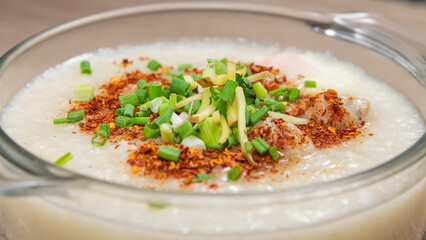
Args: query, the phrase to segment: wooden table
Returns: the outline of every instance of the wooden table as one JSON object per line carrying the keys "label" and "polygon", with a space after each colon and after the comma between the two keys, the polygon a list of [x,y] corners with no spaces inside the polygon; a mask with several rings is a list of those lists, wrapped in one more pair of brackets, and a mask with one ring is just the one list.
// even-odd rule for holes
{"label": "wooden table", "polygon": [[[152,0],[91,0],[63,0],[59,1],[55,0],[0,0],[0,55],[2,55],[13,46],[30,36],[40,31],[60,23],[92,14],[113,9],[151,3],[167,2],[163,0],[158,1]],[[259,2],[293,8],[324,12],[342,12],[365,11],[376,12],[384,15],[404,25],[421,36],[426,40],[426,2],[422,1],[412,2],[408,1],[388,0],[359,0],[355,1],[343,0],[306,0],[302,1],[298,0],[266,0],[262,1],[248,0],[239,0],[246,2]]]}

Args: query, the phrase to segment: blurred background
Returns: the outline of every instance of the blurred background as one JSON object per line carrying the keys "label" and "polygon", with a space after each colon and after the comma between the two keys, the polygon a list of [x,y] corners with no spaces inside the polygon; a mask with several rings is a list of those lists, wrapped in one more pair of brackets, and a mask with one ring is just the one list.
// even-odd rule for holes
{"label": "blurred background", "polygon": [[[19,42],[40,31],[58,24],[88,15],[119,8],[153,3],[177,1],[169,0],[71,0],[0,0],[0,56]],[[379,13],[390,18],[403,25],[408,29],[416,33],[424,39],[426,39],[426,1],[390,0],[320,0],[240,0],[240,2],[260,2],[265,4],[278,5],[284,7],[322,12],[343,12],[366,11]]]}

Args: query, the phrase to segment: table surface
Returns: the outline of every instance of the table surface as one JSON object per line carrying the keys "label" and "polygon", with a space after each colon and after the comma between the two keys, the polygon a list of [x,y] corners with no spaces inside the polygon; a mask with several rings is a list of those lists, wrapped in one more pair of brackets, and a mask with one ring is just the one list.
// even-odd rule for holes
{"label": "table surface", "polygon": [[[0,0],[0,55],[2,55],[16,44],[36,33],[40,31],[58,24],[88,15],[119,8],[161,2],[172,2],[160,0],[66,0]],[[241,2],[259,2],[300,9],[323,12],[343,12],[366,11],[379,13],[403,25],[408,29],[418,34],[423,40],[426,39],[426,1],[379,0],[359,0],[355,1],[343,0],[302,0],[238,0]]]}

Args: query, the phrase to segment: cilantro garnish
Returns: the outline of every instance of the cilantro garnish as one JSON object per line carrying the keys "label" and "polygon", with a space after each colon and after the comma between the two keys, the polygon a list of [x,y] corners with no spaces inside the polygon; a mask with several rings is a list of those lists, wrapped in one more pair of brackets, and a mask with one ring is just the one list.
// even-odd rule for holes
{"label": "cilantro garnish", "polygon": [[236,76],[236,81],[241,88],[243,89],[246,101],[246,105],[247,103],[248,105],[254,103],[255,99],[256,99],[256,95],[254,91],[254,88],[252,84],[247,78],[242,76],[242,75],[237,73]]}

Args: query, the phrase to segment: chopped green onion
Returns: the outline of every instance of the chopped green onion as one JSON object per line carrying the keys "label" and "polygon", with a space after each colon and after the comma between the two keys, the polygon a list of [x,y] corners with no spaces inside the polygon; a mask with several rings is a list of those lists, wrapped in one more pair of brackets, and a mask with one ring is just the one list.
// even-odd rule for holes
{"label": "chopped green onion", "polygon": [[286,109],[285,105],[282,103],[278,105],[277,106],[277,110],[281,113],[285,113]]}
{"label": "chopped green onion", "polygon": [[192,124],[190,122],[186,122],[177,128],[177,130],[182,139],[186,138],[186,137],[195,133]]}
{"label": "chopped green onion", "polygon": [[233,134],[235,138],[238,143],[240,142],[239,139],[239,135],[238,128],[237,127],[233,127],[231,128],[232,134]]}
{"label": "chopped green onion", "polygon": [[209,143],[213,144],[217,144],[218,143],[221,136],[221,132],[218,124],[215,124],[212,117],[209,117],[203,122],[198,125],[199,133],[198,132],[198,137],[203,140],[206,144],[206,145]]}
{"label": "chopped green onion", "polygon": [[167,101],[167,103],[161,103],[159,107],[159,113],[161,114],[165,111],[167,107],[170,107],[170,105]]}
{"label": "chopped green onion", "polygon": [[129,118],[133,117],[134,113],[134,105],[130,104],[126,104],[124,107],[123,116],[127,117],[131,117]]}
{"label": "chopped green onion", "polygon": [[274,160],[278,160],[279,159],[279,155],[276,147],[271,147],[269,150],[269,151],[271,155]]}
{"label": "chopped green onion", "polygon": [[92,85],[76,85],[74,88],[74,100],[79,101],[88,101],[92,100],[93,96],[94,96],[93,87]]}
{"label": "chopped green onion", "polygon": [[220,144],[224,144],[227,140],[229,136],[231,133],[229,126],[226,119],[223,115],[220,115],[221,134],[221,136],[218,143]]}
{"label": "chopped green onion", "polygon": [[147,91],[144,89],[137,89],[135,92],[136,95],[138,99],[138,102],[141,104],[146,102]]}
{"label": "chopped green onion", "polygon": [[286,92],[290,89],[287,87],[284,87],[280,88],[270,92],[270,95],[273,96],[280,94],[284,92]]}
{"label": "chopped green onion", "polygon": [[162,84],[159,82],[151,82],[153,83],[149,83],[147,87],[148,91],[148,96],[150,100],[152,100],[154,99],[162,96]]}
{"label": "chopped green onion", "polygon": [[206,146],[204,142],[200,139],[197,137],[193,135],[192,135],[185,137],[181,142],[182,146],[190,147],[202,150],[206,150]]}
{"label": "chopped green onion", "polygon": [[[196,81],[194,81],[192,77],[189,75],[184,75],[184,80],[190,84],[190,89],[193,90],[197,89],[199,85]],[[193,93],[192,90],[191,93]]]}
{"label": "chopped green onion", "polygon": [[227,104],[223,99],[219,99],[219,100],[213,102],[214,106],[215,104],[216,109],[218,109],[220,114],[222,114],[226,119],[227,115]]}
{"label": "chopped green onion", "polygon": [[186,64],[182,64],[178,66],[178,70],[192,69],[192,64],[190,63]]}
{"label": "chopped green onion", "polygon": [[218,110],[214,111],[216,112],[213,112],[212,116],[214,123],[218,124],[219,122],[220,124],[220,118],[221,120],[220,116],[221,116]]}
{"label": "chopped green onion", "polygon": [[309,88],[316,88],[316,81],[306,80],[304,83],[304,87]]}
{"label": "chopped green onion", "polygon": [[228,125],[231,126],[237,123],[238,117],[238,103],[237,101],[232,104],[227,104],[227,112],[226,116],[227,116]]}
{"label": "chopped green onion", "polygon": [[168,74],[171,75],[175,76],[178,75],[179,75],[184,73],[180,70],[168,68],[167,71]]}
{"label": "chopped green onion", "polygon": [[[157,113],[159,112],[159,108],[162,103],[167,103],[170,101],[162,96],[157,98],[156,98],[148,102],[149,110],[151,110],[152,113]],[[146,107],[146,105],[144,104],[140,107]]]}
{"label": "chopped green onion", "polygon": [[252,110],[248,107],[250,106],[246,106],[245,109],[245,119],[246,125],[249,125],[250,121],[250,118],[252,114]]}
{"label": "chopped green onion", "polygon": [[251,144],[256,150],[259,154],[263,155],[269,150],[262,145],[262,144],[257,141],[257,139],[256,139],[252,141]]}
{"label": "chopped green onion", "polygon": [[119,108],[115,110],[115,115],[122,116],[124,112],[124,108]]}
{"label": "chopped green onion", "polygon": [[258,82],[253,85],[254,91],[258,99],[259,98],[264,98],[266,97],[268,92],[266,88],[263,86],[261,82]]}
{"label": "chopped green onion", "polygon": [[[256,108],[260,108],[261,102],[262,101],[258,98],[256,98],[253,104],[254,107]],[[254,113],[253,111],[252,113]]]}
{"label": "chopped green onion", "polygon": [[157,71],[162,65],[157,61],[153,59],[149,61],[147,65],[148,68],[154,71]]}
{"label": "chopped green onion", "polygon": [[175,93],[171,93],[169,97],[169,103],[173,110],[177,109],[176,108],[177,98],[177,94]]}
{"label": "chopped green onion", "polygon": [[230,134],[228,138],[228,143],[227,148],[229,148],[237,144],[237,140],[235,136],[232,134]]}
{"label": "chopped green onion", "polygon": [[194,80],[194,81],[202,78],[203,76],[199,74],[196,74],[191,76]]}
{"label": "chopped green onion", "polygon": [[108,124],[100,124],[99,127],[99,131],[104,131],[106,134],[100,136],[106,137],[110,137],[110,125]]}
{"label": "chopped green onion", "polygon": [[251,113],[252,114],[256,112],[256,109],[252,106],[254,105],[250,105],[248,106],[247,106],[249,110]]}
{"label": "chopped green onion", "polygon": [[162,96],[166,98],[170,98],[169,97],[171,93],[170,87],[166,86],[162,89]]}
{"label": "chopped green onion", "polygon": [[187,91],[190,87],[190,84],[186,81],[183,79],[177,78],[179,77],[174,77],[170,86],[170,91],[182,95],[186,95]]}
{"label": "chopped green onion", "polygon": [[207,174],[204,172],[197,174],[197,177],[192,179],[192,182],[200,182],[202,181],[214,179],[214,176],[211,174]]}
{"label": "chopped green onion", "polygon": [[[92,139],[92,144],[96,146],[102,146],[106,143],[107,139],[110,135],[110,125],[108,124],[100,124],[97,132]],[[102,141],[96,141],[96,140],[99,136],[104,138],[103,139]]]}
{"label": "chopped green onion", "polygon": [[79,109],[81,110],[77,110],[68,112],[67,117],[67,121],[68,123],[72,123],[80,121],[84,119],[85,109]]}
{"label": "chopped green onion", "polygon": [[87,61],[85,60],[80,62],[81,72],[82,74],[86,74],[90,75],[92,72],[90,65],[91,64]]}
{"label": "chopped green onion", "polygon": [[175,144],[174,137],[172,130],[172,128],[170,124],[168,123],[164,123],[160,125],[160,130],[161,140],[163,141],[167,141],[171,144]]}
{"label": "chopped green onion", "polygon": [[62,156],[53,163],[57,165],[59,166],[62,166],[67,162],[73,158],[73,157],[70,152],[68,152]]}
{"label": "chopped green onion", "polygon": [[185,94],[185,96],[191,97],[189,96],[198,95],[192,91],[191,88],[188,88]]}
{"label": "chopped green onion", "polygon": [[235,166],[231,168],[227,173],[229,179],[235,181],[240,177],[241,171],[241,167],[237,166]]}
{"label": "chopped green onion", "polygon": [[144,125],[148,123],[150,119],[149,117],[135,117],[130,120],[133,125]]}
{"label": "chopped green onion", "polygon": [[217,59],[214,63],[215,72],[217,75],[226,74],[227,72],[227,66],[226,61],[217,61]]}
{"label": "chopped green onion", "polygon": [[250,123],[254,125],[255,124],[266,116],[267,116],[268,112],[268,108],[265,106],[264,106],[261,108],[253,114],[250,117]]}
{"label": "chopped green onion", "polygon": [[170,106],[167,105],[167,106],[163,113],[152,122],[156,124],[159,126],[164,123],[169,123],[171,119],[172,115],[174,111],[173,110]]}
{"label": "chopped green onion", "polygon": [[146,89],[148,84],[144,79],[140,79],[137,83],[138,90],[139,89]]}
{"label": "chopped green onion", "polygon": [[226,102],[229,104],[232,104],[234,100],[235,96],[235,91],[238,84],[237,82],[231,80],[227,80],[222,90],[222,93],[220,97]]}
{"label": "chopped green onion", "polygon": [[135,105],[137,105],[139,102],[137,95],[133,92],[119,97],[119,101],[122,108],[123,107],[128,104]]}
{"label": "chopped green onion", "polygon": [[155,209],[164,209],[168,207],[169,206],[165,203],[155,203],[151,202],[147,204],[149,205],[148,206]]}
{"label": "chopped green onion", "polygon": [[245,66],[247,70],[247,76],[249,76],[253,75],[253,74],[249,66],[247,65],[245,65]]}
{"label": "chopped green onion", "polygon": [[[184,111],[189,113],[190,108],[191,110],[191,115],[196,113],[200,108],[201,104],[201,101],[197,100],[193,100],[195,101],[189,103],[184,107]],[[191,108],[192,105],[192,110]]]}
{"label": "chopped green onion", "polygon": [[126,127],[130,125],[129,123],[130,119],[129,117],[122,116],[118,116],[115,120],[115,125],[118,127]]}
{"label": "chopped green onion", "polygon": [[300,98],[300,90],[297,88],[290,88],[288,92],[288,100],[290,101],[294,101]]}
{"label": "chopped green onion", "polygon": [[177,162],[179,158],[181,151],[180,149],[172,147],[166,145],[162,145],[159,149],[157,155],[162,158],[170,161]]}
{"label": "chopped green onion", "polygon": [[209,89],[212,94],[212,96],[216,96],[216,95],[220,96],[222,93],[222,92],[213,87],[210,87]]}
{"label": "chopped green onion", "polygon": [[144,128],[143,135],[145,137],[149,139],[155,138],[159,136],[160,132],[160,130],[157,124],[151,123],[150,124],[146,124]]}
{"label": "chopped green onion", "polygon": [[246,131],[247,134],[253,127],[254,126],[247,126]]}
{"label": "chopped green onion", "polygon": [[204,91],[202,94],[202,100],[200,108],[198,112],[201,112],[208,108],[210,105],[210,98],[212,94],[210,91]]}
{"label": "chopped green onion", "polygon": [[247,154],[248,153],[252,153],[252,146],[250,142],[248,141],[244,143]]}
{"label": "chopped green onion", "polygon": [[146,110],[144,111],[140,111],[135,113],[135,117],[145,117],[150,116],[151,112],[150,110]]}
{"label": "chopped green onion", "polygon": [[226,147],[224,144],[209,143],[205,143],[206,147],[206,148],[215,149],[222,149]]}
{"label": "chopped green onion", "polygon": [[150,109],[150,105],[151,101],[147,102],[144,102],[146,103],[139,105],[139,110],[144,111],[149,111]]}
{"label": "chopped green onion", "polygon": [[185,75],[181,74],[174,77],[178,78],[182,80],[186,80],[184,78],[184,76]]}
{"label": "chopped green onion", "polygon": [[262,146],[268,150],[270,149],[270,145],[263,140],[263,139],[259,137],[255,139],[257,140],[256,141],[262,145]]}
{"label": "chopped green onion", "polygon": [[61,118],[59,119],[54,119],[53,122],[55,124],[63,124],[68,123],[67,118]]}
{"label": "chopped green onion", "polygon": [[284,113],[286,108],[285,109],[285,105],[281,102],[276,101],[267,99],[267,100],[264,101],[265,106],[266,106],[272,111],[277,111],[283,113]]}

